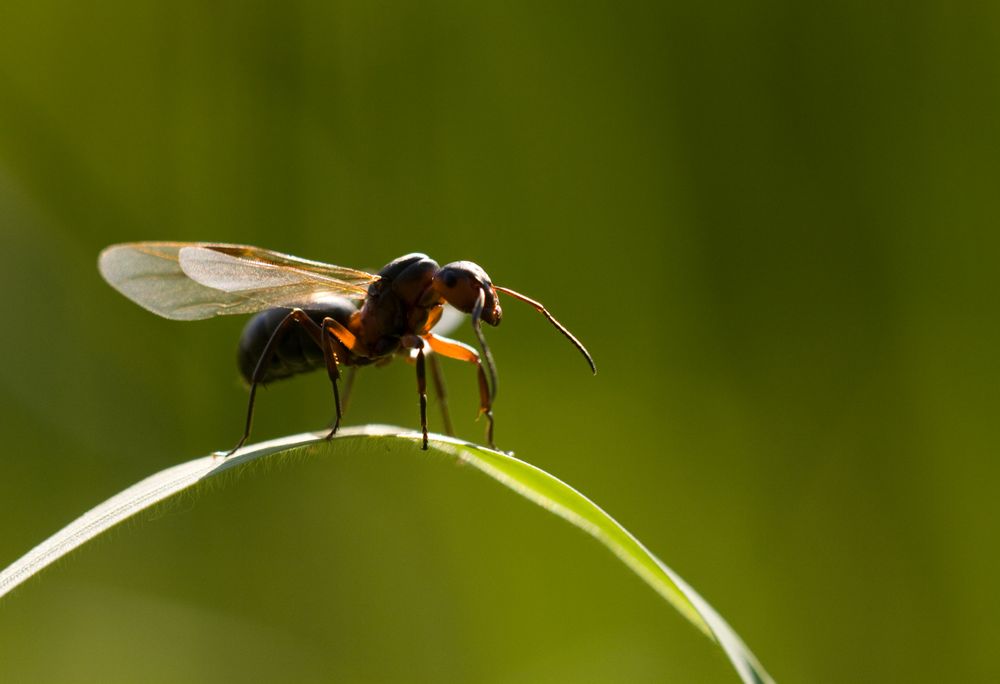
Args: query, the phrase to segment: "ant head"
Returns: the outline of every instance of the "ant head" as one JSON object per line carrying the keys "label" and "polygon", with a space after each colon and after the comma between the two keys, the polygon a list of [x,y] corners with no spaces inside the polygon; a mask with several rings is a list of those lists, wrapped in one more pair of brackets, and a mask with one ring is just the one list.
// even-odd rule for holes
{"label": "ant head", "polygon": [[482,295],[483,299],[481,319],[492,327],[498,325],[502,317],[502,310],[498,301],[497,293],[489,277],[483,269],[475,263],[467,261],[460,261],[447,264],[441,268],[434,277],[434,287],[446,301],[463,313],[473,313]]}

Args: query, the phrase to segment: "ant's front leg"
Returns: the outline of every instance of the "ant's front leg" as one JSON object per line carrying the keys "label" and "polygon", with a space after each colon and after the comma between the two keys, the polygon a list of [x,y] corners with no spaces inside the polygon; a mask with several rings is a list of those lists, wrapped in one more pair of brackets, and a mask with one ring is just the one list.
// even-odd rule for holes
{"label": "ant's front leg", "polygon": [[495,449],[494,438],[494,420],[492,410],[492,396],[479,354],[474,348],[458,341],[430,333],[426,333],[423,337],[433,353],[474,364],[477,368],[477,375],[480,397],[480,413],[487,417],[487,440],[490,447]]}

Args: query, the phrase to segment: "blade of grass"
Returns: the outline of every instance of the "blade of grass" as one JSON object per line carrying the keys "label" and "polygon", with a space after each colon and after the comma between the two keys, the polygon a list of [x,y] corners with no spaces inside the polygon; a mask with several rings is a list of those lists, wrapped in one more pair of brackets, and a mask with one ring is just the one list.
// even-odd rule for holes
{"label": "blade of grass", "polygon": [[[720,645],[744,682],[748,684],[768,684],[774,682],[744,643],[714,609],[683,580],[602,509],[567,484],[542,470],[508,454],[440,435],[432,435],[429,446],[437,452],[474,467],[504,485],[583,530],[601,542],[694,625]],[[199,482],[258,459],[310,449],[335,449],[314,433],[303,433],[245,447],[229,458],[214,454],[165,469],[128,488],[87,512],[31,550],[0,573],[0,598],[71,551],[119,523]],[[362,440],[380,450],[386,443],[417,444],[421,435],[391,427],[374,425],[343,429],[332,441]]]}

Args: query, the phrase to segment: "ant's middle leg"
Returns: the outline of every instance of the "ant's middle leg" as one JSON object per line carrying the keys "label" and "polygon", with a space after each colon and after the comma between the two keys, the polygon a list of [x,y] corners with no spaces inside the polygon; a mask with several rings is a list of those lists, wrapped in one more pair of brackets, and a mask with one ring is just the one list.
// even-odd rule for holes
{"label": "ant's middle leg", "polygon": [[[450,415],[445,381],[437,355],[425,347],[425,357],[430,369],[435,392],[435,396],[440,412],[445,433],[450,436],[454,436],[454,430]],[[416,352],[405,356],[406,362],[412,365],[416,365]],[[417,351],[411,348],[411,352]]]}
{"label": "ant's middle leg", "polygon": [[420,417],[422,433],[422,450],[428,450],[428,432],[426,411],[427,407],[426,380],[425,355],[425,343],[423,339],[415,335],[405,335],[401,340],[403,347],[416,350],[416,369],[418,392],[420,403]]}

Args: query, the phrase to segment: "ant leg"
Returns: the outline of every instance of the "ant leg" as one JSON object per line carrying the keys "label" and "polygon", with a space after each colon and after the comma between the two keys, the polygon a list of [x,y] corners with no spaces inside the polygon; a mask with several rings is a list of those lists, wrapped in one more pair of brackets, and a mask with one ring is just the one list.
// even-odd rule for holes
{"label": "ant leg", "polygon": [[474,348],[458,341],[436,335],[432,333],[427,333],[423,337],[433,352],[449,358],[476,364],[480,396],[480,414],[487,416],[487,440],[490,447],[495,449],[494,438],[494,420],[492,412],[492,399],[485,372],[478,353]]}
{"label": "ant leg", "polygon": [[426,411],[427,405],[426,382],[425,355],[424,349],[425,345],[423,339],[414,335],[407,335],[402,338],[403,346],[417,351],[416,358],[416,365],[417,385],[420,402],[420,414],[422,434],[423,436],[422,447],[423,451],[428,449],[428,433]]}
{"label": "ant leg", "polygon": [[436,354],[433,353],[428,355],[437,398],[443,421],[446,434],[454,437],[454,433],[447,401],[447,396],[444,379]]}
{"label": "ant leg", "polygon": [[418,390],[420,398],[420,412],[422,435],[423,436],[422,449],[427,451],[428,447],[428,434],[426,410],[427,406],[426,381],[425,368],[425,357],[423,347],[417,352],[416,367]]}
{"label": "ant leg", "polygon": [[225,455],[231,455],[244,445],[250,434],[251,430],[257,388],[272,357],[278,344],[292,326],[297,324],[303,326],[311,333],[316,334],[314,329],[319,327],[300,309],[293,309],[279,324],[272,333],[255,367],[251,380],[245,428],[242,437],[233,449]]}
{"label": "ant leg", "polygon": [[332,318],[325,318],[323,324],[323,329],[330,334],[345,348],[349,351],[360,356],[366,356],[361,347],[361,345],[354,334],[344,325]]}
{"label": "ant leg", "polygon": [[335,403],[336,416],[334,424],[326,439],[331,439],[339,428],[343,413],[338,384],[340,376],[338,356],[336,347],[346,350],[344,346],[331,330],[331,324],[338,323],[330,317],[323,320],[323,348],[328,374],[332,385]]}

